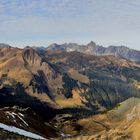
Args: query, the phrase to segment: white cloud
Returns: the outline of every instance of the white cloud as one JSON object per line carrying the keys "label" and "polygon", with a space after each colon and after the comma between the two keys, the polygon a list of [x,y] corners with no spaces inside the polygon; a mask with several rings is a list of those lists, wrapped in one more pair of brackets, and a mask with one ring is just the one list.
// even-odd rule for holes
{"label": "white cloud", "polygon": [[91,40],[91,39],[100,43],[101,44],[114,44],[118,42],[134,46],[138,46],[139,42],[138,36],[140,35],[140,18],[139,20],[140,12],[140,0],[106,0],[108,1],[102,0],[0,0],[0,42],[8,41],[9,42],[21,42],[24,44],[34,42],[39,44],[39,41],[44,42],[56,41],[60,42],[67,41],[72,41],[85,42]]}

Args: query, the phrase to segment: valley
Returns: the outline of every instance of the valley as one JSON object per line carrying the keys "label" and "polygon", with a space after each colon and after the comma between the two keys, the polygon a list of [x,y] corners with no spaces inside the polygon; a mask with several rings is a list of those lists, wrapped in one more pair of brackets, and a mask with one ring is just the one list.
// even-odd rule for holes
{"label": "valley", "polygon": [[0,140],[140,140],[140,38],[140,0],[0,0]]}
{"label": "valley", "polygon": [[[140,138],[139,132],[135,130],[139,129],[140,93],[139,85],[140,81],[140,66],[139,61],[133,61],[122,56],[110,54],[101,55],[89,54],[75,50],[67,51],[61,47],[50,46],[47,48],[40,48],[28,46],[22,49],[3,44],[0,44],[0,127],[0,137],[3,139],[47,139],[57,140],[61,139],[72,140],[80,139],[110,140],[136,140]],[[13,131],[8,131],[10,127],[18,131],[26,132],[26,135]],[[90,48],[95,49],[95,44],[90,42]],[[28,133],[33,135],[29,137]]]}

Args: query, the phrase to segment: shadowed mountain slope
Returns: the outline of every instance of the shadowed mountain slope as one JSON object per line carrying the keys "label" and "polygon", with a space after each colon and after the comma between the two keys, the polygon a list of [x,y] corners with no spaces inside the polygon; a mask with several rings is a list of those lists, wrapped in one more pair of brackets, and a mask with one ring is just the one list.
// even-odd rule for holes
{"label": "shadowed mountain slope", "polygon": [[110,108],[130,97],[134,96],[139,98],[139,90],[138,85],[140,81],[140,77],[139,73],[140,69],[140,65],[122,58],[113,56],[112,55],[100,56],[89,55],[74,51],[70,52],[60,51],[47,51],[43,53],[33,48],[29,47],[22,49],[15,48],[11,47],[2,47],[0,51],[1,56],[0,63],[0,67],[1,87],[9,86],[14,87],[18,83],[22,84],[25,91],[29,96],[35,97],[41,101],[52,104],[55,108],[70,107],[82,107],[87,108],[96,112],[105,110],[106,108]]}

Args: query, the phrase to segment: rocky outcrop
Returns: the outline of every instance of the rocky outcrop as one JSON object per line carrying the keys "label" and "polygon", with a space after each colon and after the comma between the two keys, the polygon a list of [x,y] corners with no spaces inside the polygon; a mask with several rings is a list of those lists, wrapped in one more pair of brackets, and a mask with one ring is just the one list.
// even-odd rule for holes
{"label": "rocky outcrop", "polygon": [[140,62],[140,51],[139,51],[132,49],[129,48],[125,46],[110,46],[106,48],[102,46],[96,45],[95,42],[92,41],[86,45],[80,45],[73,43],[66,44],[68,43],[66,43],[61,45],[55,44],[53,44],[47,47],[47,50],[58,50],[70,52],[71,51],[75,51],[84,53],[94,55],[112,55],[125,58],[132,61],[136,61]]}

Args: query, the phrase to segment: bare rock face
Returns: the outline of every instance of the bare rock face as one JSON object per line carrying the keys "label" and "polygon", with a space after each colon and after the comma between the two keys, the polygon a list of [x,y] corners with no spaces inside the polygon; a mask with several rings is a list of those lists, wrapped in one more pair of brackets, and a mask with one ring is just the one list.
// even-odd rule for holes
{"label": "bare rock face", "polygon": [[47,50],[58,50],[70,52],[71,51],[75,51],[84,53],[92,55],[112,55],[122,57],[132,61],[136,61],[140,62],[140,51],[134,50],[124,46],[110,46],[107,48],[106,48],[102,46],[96,45],[95,42],[92,41],[86,45],[80,45],[73,43],[66,44],[66,43],[61,45],[55,44],[51,44],[53,45],[48,46]]}

